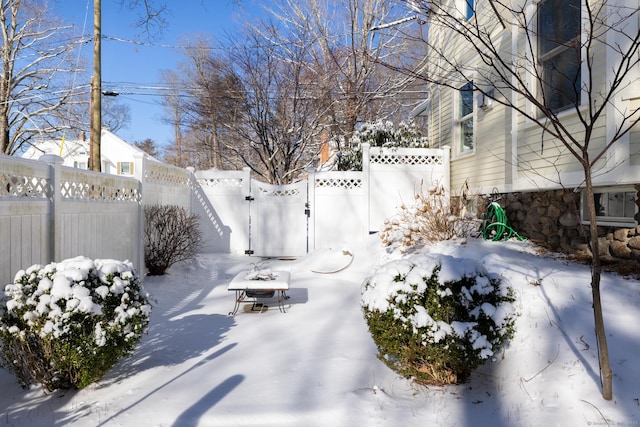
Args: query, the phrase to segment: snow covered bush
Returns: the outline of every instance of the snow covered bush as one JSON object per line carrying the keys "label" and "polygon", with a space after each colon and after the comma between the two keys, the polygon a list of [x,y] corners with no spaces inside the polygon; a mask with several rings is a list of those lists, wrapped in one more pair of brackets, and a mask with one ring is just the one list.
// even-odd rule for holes
{"label": "snow covered bush", "polygon": [[25,387],[34,382],[40,383],[46,390],[82,388],[99,379],[122,357],[131,353],[140,339],[148,324],[151,307],[131,263],[104,259],[93,260],[83,257],[77,257],[44,266],[34,265],[17,273],[13,283],[6,285],[0,304],[0,353],[2,365],[17,376],[21,385]]}
{"label": "snow covered bush", "polygon": [[198,216],[194,214],[190,215],[186,209],[175,205],[153,205],[144,207],[145,225],[145,265],[150,275],[163,275],[170,266],[177,262],[193,258],[197,253],[201,243],[201,233],[198,226]]}
{"label": "snow covered bush", "polygon": [[422,136],[414,121],[401,121],[396,129],[391,121],[378,120],[375,122],[363,123],[359,129],[355,131],[348,143],[346,149],[342,150],[338,156],[338,170],[362,170],[362,144],[367,143],[373,147],[391,147],[428,148],[428,139]]}
{"label": "snow covered bush", "polygon": [[385,246],[397,248],[402,252],[406,252],[427,242],[440,241],[461,237],[468,237],[479,230],[481,223],[476,217],[466,212],[464,205],[466,194],[452,200],[442,185],[434,185],[425,192],[417,193],[413,204],[408,206],[404,204],[399,207],[396,215],[386,219],[379,234]]}
{"label": "snow covered bush", "polygon": [[439,254],[419,254],[404,259],[392,261],[378,268],[371,277],[364,281],[361,298],[364,315],[378,349],[378,357],[395,371],[422,384],[440,385],[464,382],[475,368],[483,363],[497,351],[514,333],[515,313],[512,304],[514,298],[511,289],[502,287],[500,278],[490,275],[476,260],[455,258]]}

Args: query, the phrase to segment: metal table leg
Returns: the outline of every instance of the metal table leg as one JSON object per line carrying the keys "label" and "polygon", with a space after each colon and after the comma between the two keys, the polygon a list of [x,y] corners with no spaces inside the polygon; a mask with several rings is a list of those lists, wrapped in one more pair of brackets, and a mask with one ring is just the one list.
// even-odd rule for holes
{"label": "metal table leg", "polygon": [[235,301],[234,309],[230,312],[229,311],[229,315],[233,315],[237,314],[237,312],[240,306],[241,302],[243,302],[245,298],[245,291],[243,290],[236,290],[235,293],[236,294]]}

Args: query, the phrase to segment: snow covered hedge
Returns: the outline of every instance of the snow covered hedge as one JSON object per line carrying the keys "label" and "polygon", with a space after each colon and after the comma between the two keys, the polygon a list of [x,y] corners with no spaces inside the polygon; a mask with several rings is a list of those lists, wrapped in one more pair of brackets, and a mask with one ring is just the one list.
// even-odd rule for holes
{"label": "snow covered hedge", "polygon": [[397,372],[420,383],[438,385],[464,382],[473,370],[494,354],[514,333],[515,313],[512,304],[514,298],[511,289],[502,286],[499,278],[488,274],[484,268],[474,260],[456,258],[439,254],[422,254],[390,262],[378,268],[373,275],[364,281],[362,292],[362,306],[369,329],[378,348],[380,359]]}
{"label": "snow covered hedge", "polygon": [[85,387],[100,378],[122,357],[131,353],[148,325],[151,307],[131,263],[113,260],[92,260],[82,256],[43,266],[34,265],[17,273],[13,284],[6,285],[0,304],[0,352],[2,364],[17,376],[20,383],[25,387],[34,382],[40,383],[47,390]]}

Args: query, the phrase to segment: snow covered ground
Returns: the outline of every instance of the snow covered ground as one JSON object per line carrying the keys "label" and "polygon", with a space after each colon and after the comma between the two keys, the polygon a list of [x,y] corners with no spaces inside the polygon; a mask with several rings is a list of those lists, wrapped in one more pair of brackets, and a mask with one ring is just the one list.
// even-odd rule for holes
{"label": "snow covered ground", "polygon": [[355,258],[347,269],[333,274],[314,273],[329,255],[323,250],[295,260],[266,260],[262,267],[291,271],[291,287],[285,315],[274,304],[262,313],[246,312],[244,305],[236,316],[229,316],[234,295],[225,288],[235,274],[250,267],[259,259],[227,254],[200,255],[197,260],[173,266],[165,277],[147,277],[143,285],[156,301],[149,330],[135,354],[118,364],[105,378],[85,389],[46,394],[38,387],[22,390],[12,375],[0,369],[0,426],[322,426],[341,427],[364,426],[555,426],[640,425],[640,282],[611,274],[604,275],[602,289],[615,399],[606,402],[601,396],[591,302],[589,267],[538,254],[529,243],[470,240],[465,245],[447,241],[429,250],[481,260],[489,271],[501,274],[518,294],[517,308],[520,314],[514,340],[491,361],[478,369],[466,385],[422,388],[398,376],[379,361],[360,309],[360,285],[376,266],[396,255],[386,253],[375,235],[365,244],[350,248]]}

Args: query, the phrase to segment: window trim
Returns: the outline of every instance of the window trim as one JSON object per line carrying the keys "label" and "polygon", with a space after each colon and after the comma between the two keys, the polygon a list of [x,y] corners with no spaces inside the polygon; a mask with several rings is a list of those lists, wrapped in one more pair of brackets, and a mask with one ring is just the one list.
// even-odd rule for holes
{"label": "window trim", "polygon": [[464,4],[464,14],[466,21],[468,21],[472,19],[475,15],[476,1],[474,0],[463,0]]}
{"label": "window trim", "polygon": [[[540,67],[540,71],[542,71],[539,54],[538,23],[538,13],[540,5],[544,0],[536,0],[529,5],[527,14],[530,22],[529,32],[532,36],[531,40],[532,44],[532,49],[527,51],[526,56],[534,55],[528,58],[532,67]],[[586,54],[584,45],[585,39],[585,35],[584,31],[580,30],[580,39],[573,39],[581,45],[581,51],[580,80],[578,84],[580,85],[578,108],[580,109],[584,108],[588,98],[585,94],[585,85],[588,73],[588,70],[584,59]],[[527,77],[527,82],[534,87],[538,98],[542,96],[539,79],[535,78],[536,73],[532,68]],[[558,110],[554,114],[559,118],[573,114],[577,111],[573,103],[566,107]],[[541,112],[532,101],[526,99],[527,109],[533,117],[541,117]],[[581,7],[581,22],[584,18],[585,14],[585,7],[580,1]],[[533,123],[533,119],[527,118],[527,126]],[[563,50],[560,46],[558,51]],[[550,52],[547,52],[547,58]]]}
{"label": "window trim", "polygon": [[[132,162],[117,162],[117,174],[120,175],[124,175],[129,176],[134,175],[134,163]],[[122,166],[126,164],[128,167],[129,171],[125,172],[123,170]]]}
{"label": "window trim", "polygon": [[[454,131],[455,151],[457,157],[464,157],[474,154],[476,150],[476,106],[476,91],[472,79],[463,83],[462,85],[455,89],[455,97],[456,101],[455,106],[455,133]],[[463,88],[469,85],[472,93],[472,98],[470,104],[472,113],[462,116],[462,98]],[[463,131],[464,123],[471,120],[472,130],[472,148],[464,150],[464,133]]]}
{"label": "window trim", "polygon": [[[635,219],[635,217],[638,212],[638,206],[636,201],[633,217],[625,217],[603,216],[596,215],[596,224],[602,226],[632,227],[636,227],[638,223]],[[632,186],[617,186],[613,187],[602,187],[594,188],[594,194],[611,193],[637,193],[637,190]],[[586,190],[581,190],[580,207],[580,214],[581,224],[588,225],[592,222],[586,216],[587,203]],[[637,202],[637,194],[635,198]]]}

